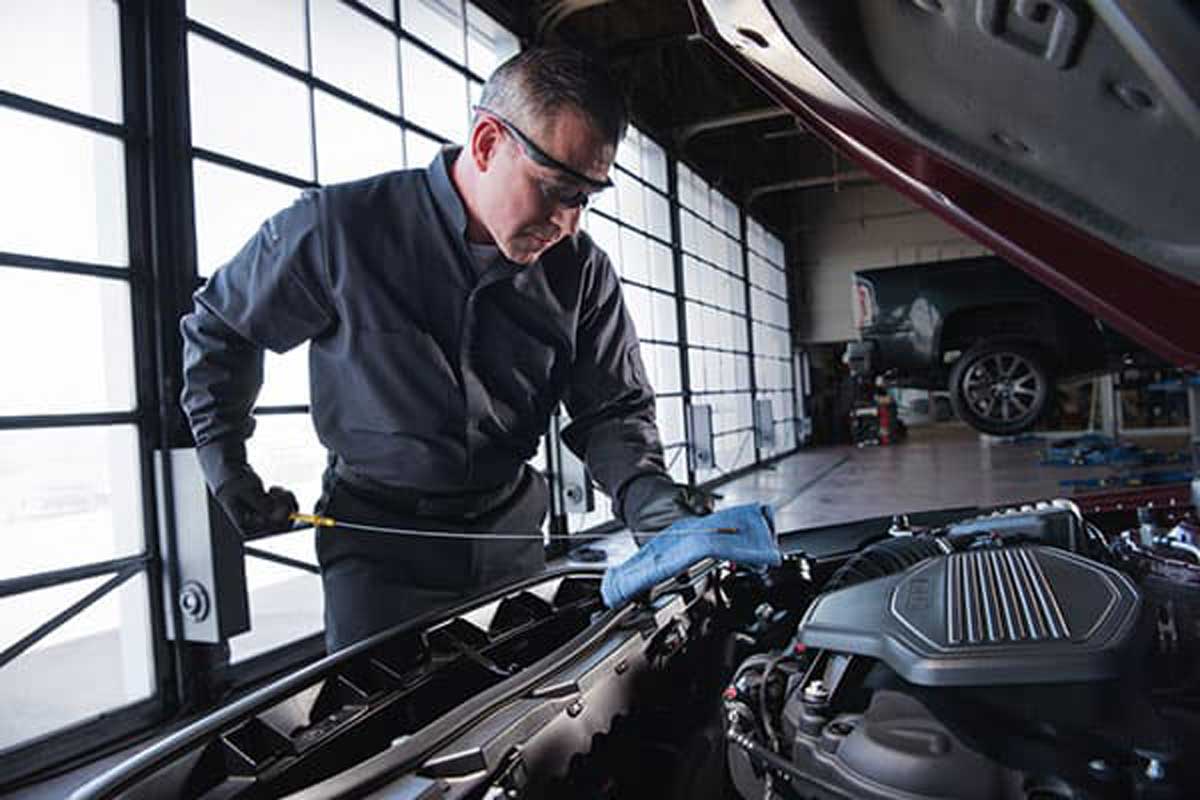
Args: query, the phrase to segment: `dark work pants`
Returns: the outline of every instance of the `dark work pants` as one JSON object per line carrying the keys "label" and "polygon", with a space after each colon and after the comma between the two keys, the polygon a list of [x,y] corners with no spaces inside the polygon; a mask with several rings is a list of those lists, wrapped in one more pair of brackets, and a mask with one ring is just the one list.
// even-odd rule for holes
{"label": "dark work pants", "polygon": [[[481,538],[465,540],[432,539],[406,535],[354,531],[335,527],[319,529],[315,538],[323,582],[326,649],[331,652],[437,608],[452,606],[490,587],[536,573],[544,567],[544,544],[538,539]],[[473,517],[435,517],[389,507],[385,498],[347,482],[329,470],[325,475],[323,495],[317,506],[318,512],[348,522],[422,530],[485,533],[490,531],[538,534],[548,509],[548,490],[542,474],[526,465],[510,496],[488,511]]]}

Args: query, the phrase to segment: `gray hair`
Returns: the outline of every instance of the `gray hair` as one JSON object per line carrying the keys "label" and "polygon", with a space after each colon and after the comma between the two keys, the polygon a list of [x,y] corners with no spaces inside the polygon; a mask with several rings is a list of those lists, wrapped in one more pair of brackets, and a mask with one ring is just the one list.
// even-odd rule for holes
{"label": "gray hair", "polygon": [[532,47],[507,60],[494,71],[483,88],[479,105],[499,114],[530,133],[565,106],[585,114],[605,139],[615,147],[625,135],[628,122],[628,113],[624,97],[617,83],[603,65],[579,50],[565,47]]}

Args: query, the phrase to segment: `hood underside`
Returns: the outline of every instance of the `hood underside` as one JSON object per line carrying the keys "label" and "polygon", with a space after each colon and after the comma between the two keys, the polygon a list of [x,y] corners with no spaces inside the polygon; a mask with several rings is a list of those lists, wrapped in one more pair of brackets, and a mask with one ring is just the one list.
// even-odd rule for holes
{"label": "hood underside", "polygon": [[1200,103],[1200,64],[1189,45],[1200,39],[1200,20],[1194,3],[1054,0],[866,0],[842,3],[772,0],[703,0],[696,17],[714,44],[817,133],[881,178],[1149,349],[1182,366],[1200,368],[1200,330],[1180,311],[1200,306]]}

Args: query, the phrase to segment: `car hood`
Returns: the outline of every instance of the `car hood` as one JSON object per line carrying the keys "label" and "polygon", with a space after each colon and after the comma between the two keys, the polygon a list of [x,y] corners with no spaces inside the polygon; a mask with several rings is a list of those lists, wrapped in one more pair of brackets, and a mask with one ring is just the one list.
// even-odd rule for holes
{"label": "car hood", "polygon": [[708,40],[813,131],[878,177],[1144,346],[1180,366],[1200,368],[1200,329],[1184,310],[1200,308],[1200,137],[1200,64],[1189,47],[1200,35],[1200,16],[1184,2],[986,0],[828,3],[811,0],[693,0],[694,15]]}

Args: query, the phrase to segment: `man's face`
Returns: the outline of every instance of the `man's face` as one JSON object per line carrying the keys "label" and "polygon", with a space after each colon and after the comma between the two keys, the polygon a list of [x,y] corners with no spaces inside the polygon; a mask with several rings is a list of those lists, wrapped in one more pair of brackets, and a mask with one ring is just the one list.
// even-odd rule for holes
{"label": "man's face", "polygon": [[[477,202],[481,221],[505,257],[518,264],[529,264],[561,240],[577,231],[583,211],[582,199],[598,190],[596,184],[606,182],[615,156],[615,148],[605,140],[584,115],[572,109],[562,109],[535,129],[516,132],[507,123],[483,110],[478,125],[487,128],[472,135],[471,147],[486,149],[486,169],[482,171]],[[545,155],[580,175],[573,176],[562,170],[539,162],[519,137],[522,133]],[[585,183],[579,176],[589,178],[594,183]]]}

